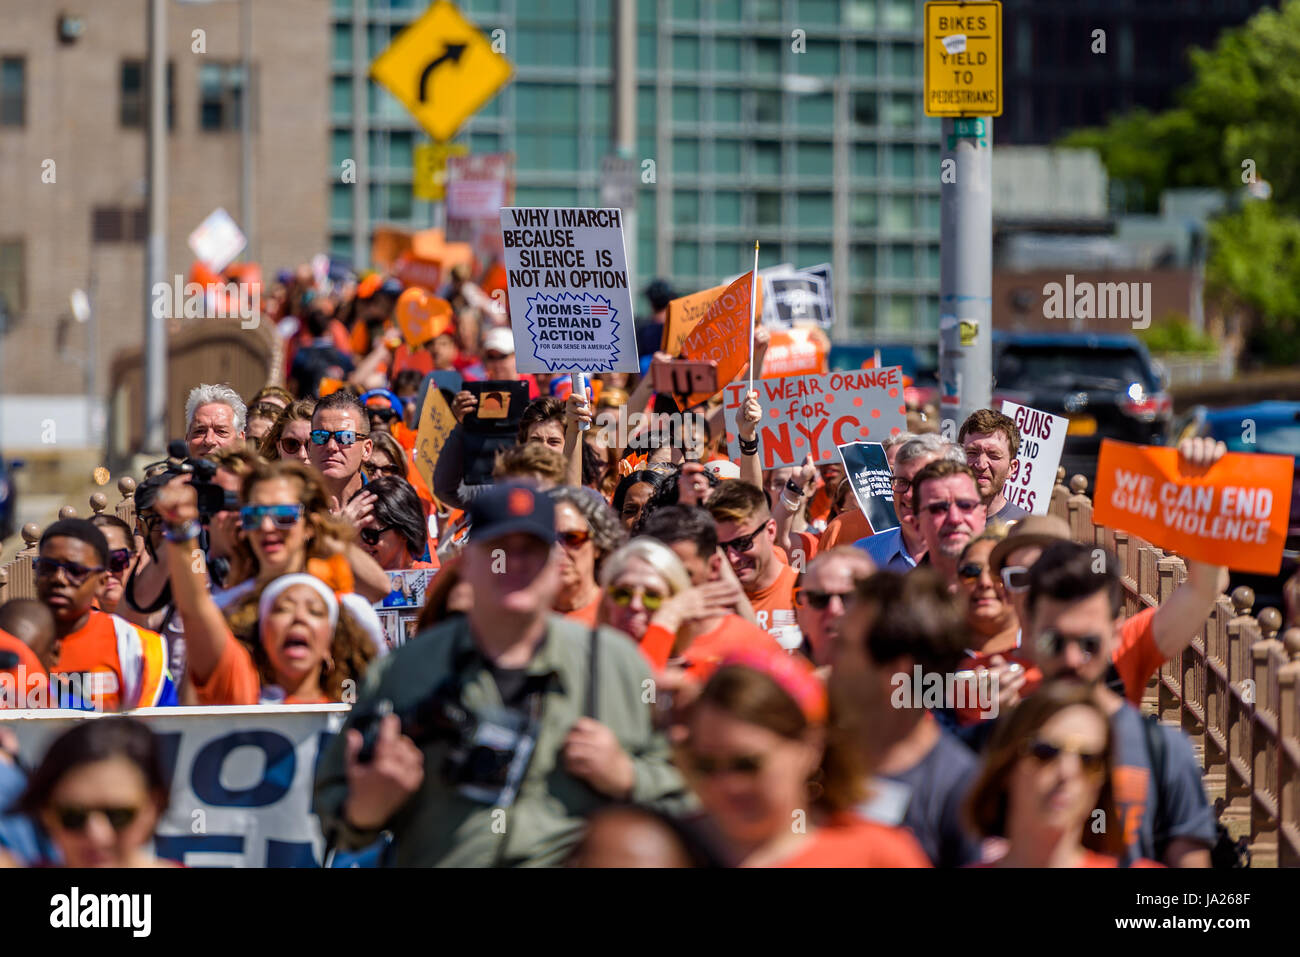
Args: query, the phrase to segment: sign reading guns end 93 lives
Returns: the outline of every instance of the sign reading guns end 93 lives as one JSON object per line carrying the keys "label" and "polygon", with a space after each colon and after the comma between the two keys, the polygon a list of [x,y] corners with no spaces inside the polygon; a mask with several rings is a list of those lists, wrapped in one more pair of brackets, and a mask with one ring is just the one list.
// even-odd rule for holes
{"label": "sign reading guns end 93 lives", "polygon": [[639,371],[631,295],[619,209],[505,207],[500,212],[511,321],[515,339],[518,372],[564,373],[633,372]]}

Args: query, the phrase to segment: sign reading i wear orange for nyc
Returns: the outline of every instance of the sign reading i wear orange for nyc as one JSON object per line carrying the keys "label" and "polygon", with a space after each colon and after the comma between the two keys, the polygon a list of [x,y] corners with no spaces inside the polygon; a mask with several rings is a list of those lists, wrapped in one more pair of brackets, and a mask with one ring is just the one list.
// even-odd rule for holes
{"label": "sign reading i wear orange for nyc", "polygon": [[1181,465],[1175,448],[1136,445],[1104,439],[1099,454],[1093,522],[1129,532],[1186,558],[1239,570],[1271,575],[1279,573],[1287,529],[1294,463],[1290,456],[1230,452],[1209,468],[1190,469]]}

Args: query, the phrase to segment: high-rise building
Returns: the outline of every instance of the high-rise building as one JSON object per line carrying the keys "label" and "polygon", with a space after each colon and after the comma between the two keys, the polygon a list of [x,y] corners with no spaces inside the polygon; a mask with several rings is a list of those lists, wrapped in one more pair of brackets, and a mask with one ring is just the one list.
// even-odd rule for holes
{"label": "high-rise building", "polygon": [[[634,279],[639,289],[659,275],[685,294],[750,268],[754,240],[762,244],[760,264],[834,265],[838,338],[933,338],[938,318],[940,121],[924,117],[921,100],[921,4],[910,0],[637,0],[637,158],[643,181],[639,191]],[[516,72],[510,84],[468,123],[458,139],[477,153],[508,151],[516,157],[517,205],[599,206],[602,158],[610,151],[611,3],[607,0],[460,0],[460,9],[489,35],[499,29]],[[371,225],[386,222],[423,228],[436,223],[436,209],[410,195],[413,146],[428,139],[397,101],[364,77],[370,61],[427,6],[425,0],[333,0],[332,97],[331,250],[343,256],[367,247]],[[365,188],[369,221],[356,220],[353,189]],[[344,182],[339,172],[347,158],[357,160],[357,184]],[[369,151],[368,162],[355,155],[359,142]],[[357,136],[359,97],[365,136]]]}

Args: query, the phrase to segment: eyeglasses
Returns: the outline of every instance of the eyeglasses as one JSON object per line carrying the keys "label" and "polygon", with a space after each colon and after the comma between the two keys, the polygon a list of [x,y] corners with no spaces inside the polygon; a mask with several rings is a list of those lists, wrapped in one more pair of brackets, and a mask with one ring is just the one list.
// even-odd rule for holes
{"label": "eyeglasses", "polygon": [[115,574],[119,574],[127,569],[130,563],[131,557],[131,549],[123,548],[110,551],[108,569]]}
{"label": "eyeglasses", "polygon": [[299,522],[303,516],[304,506],[300,504],[287,504],[285,505],[255,505],[245,506],[240,509],[240,521],[242,530],[255,530],[261,527],[265,518],[270,517],[275,527],[282,530],[290,528]]}
{"label": "eyeglasses", "polygon": [[962,514],[970,514],[982,506],[978,500],[966,500],[962,499],[928,503],[921,507],[924,511],[935,517],[947,514],[954,504]]}
{"label": "eyeglasses", "polygon": [[62,568],[70,584],[77,586],[81,585],[90,575],[106,571],[103,566],[88,567],[74,562],[60,561],[43,557],[38,557],[32,563],[34,573],[37,578],[51,578]]}
{"label": "eyeglasses", "polygon": [[986,564],[973,562],[969,562],[958,566],[957,571],[958,576],[963,579],[969,581],[977,581],[980,577],[987,566]]}
{"label": "eyeglasses", "polygon": [[1065,635],[1054,629],[1048,629],[1039,636],[1037,643],[1040,653],[1046,656],[1058,656],[1064,653],[1069,644],[1073,643],[1078,645],[1086,660],[1089,660],[1100,652],[1103,641],[1102,637],[1098,635],[1072,636]]}
{"label": "eyeglasses", "polygon": [[766,530],[771,520],[763,523],[748,535],[725,542],[719,543],[719,547],[725,552],[733,550],[742,554],[747,553],[753,547],[754,541],[759,534]]}
{"label": "eyeglasses", "polygon": [[399,466],[391,465],[386,466],[370,466],[370,472],[375,476],[387,475],[399,478],[406,479],[407,475],[406,471]]}
{"label": "eyeglasses", "polygon": [[739,755],[728,758],[721,758],[692,752],[688,758],[691,767],[696,774],[705,777],[711,777],[731,773],[754,775],[761,771],[765,763],[765,757],[757,754]]}
{"label": "eyeglasses", "polygon": [[359,536],[363,543],[369,546],[374,547],[378,545],[382,535],[387,531],[391,530],[394,526],[385,526],[381,528],[368,527],[359,530]]}
{"label": "eyeglasses", "polygon": [[60,827],[64,830],[72,832],[84,831],[92,814],[102,814],[115,832],[120,833],[130,826],[140,812],[138,807],[99,807],[57,806],[53,810]]}
{"label": "eyeglasses", "polygon": [[831,599],[838,597],[843,602],[851,596],[852,592],[839,593],[825,592],[804,588],[799,591],[797,599],[800,604],[806,605],[817,611],[825,610],[829,605]]}
{"label": "eyeglasses", "polygon": [[566,532],[557,532],[557,538],[561,544],[570,549],[578,549],[589,541],[591,537],[590,531],[568,531]]}
{"label": "eyeglasses", "polygon": [[296,455],[301,451],[305,444],[302,440],[291,437],[281,437],[279,444],[280,448],[284,453],[292,456]]}
{"label": "eyeglasses", "polygon": [[911,480],[895,477],[890,480],[891,489],[894,493],[901,496],[905,496],[910,489],[912,484]]}
{"label": "eyeglasses", "polygon": [[666,599],[663,594],[642,588],[631,588],[623,586],[613,586],[608,589],[608,594],[613,602],[620,607],[628,607],[636,595],[641,595],[642,604],[647,611],[652,612],[657,611]]}
{"label": "eyeglasses", "polygon": [[1034,739],[1025,743],[1022,750],[1025,755],[1045,764],[1058,760],[1063,753],[1070,753],[1077,756],[1083,769],[1090,774],[1101,771],[1105,765],[1105,752],[1094,752],[1082,750],[1076,743],[1057,744],[1043,739]]}
{"label": "eyeglasses", "polygon": [[323,430],[311,430],[310,435],[311,442],[316,446],[325,446],[332,436],[340,447],[350,447],[359,439],[364,439],[368,434],[349,429],[335,431]]}
{"label": "eyeglasses", "polygon": [[398,417],[398,413],[391,407],[385,408],[382,407],[378,408],[367,408],[368,415],[372,417],[376,417],[385,422],[390,422],[394,420]]}
{"label": "eyeglasses", "polygon": [[1029,587],[1029,576],[1028,569],[1023,566],[1007,566],[1002,569],[1001,576],[1005,586],[1010,592],[1019,593],[1027,591]]}

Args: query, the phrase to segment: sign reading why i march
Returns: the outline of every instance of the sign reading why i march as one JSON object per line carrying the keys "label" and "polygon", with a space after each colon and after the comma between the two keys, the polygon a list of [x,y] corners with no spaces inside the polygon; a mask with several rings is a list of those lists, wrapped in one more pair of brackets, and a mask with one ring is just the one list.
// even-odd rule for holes
{"label": "sign reading why i march", "polygon": [[526,373],[635,372],[639,369],[620,209],[505,207],[500,211],[511,320],[515,338],[518,371]]}

